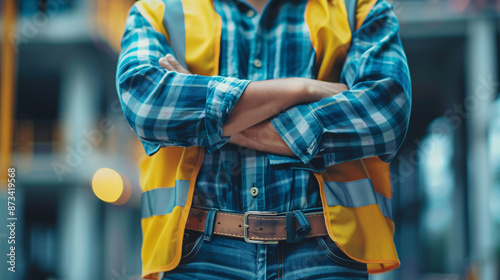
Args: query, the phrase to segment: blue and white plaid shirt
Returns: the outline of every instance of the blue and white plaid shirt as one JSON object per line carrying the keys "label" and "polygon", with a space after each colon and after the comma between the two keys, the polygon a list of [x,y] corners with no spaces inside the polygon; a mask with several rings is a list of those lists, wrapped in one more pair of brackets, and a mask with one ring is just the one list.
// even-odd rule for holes
{"label": "blue and white plaid shirt", "polygon": [[280,212],[321,207],[318,185],[311,170],[319,171],[333,164],[377,155],[386,162],[393,157],[404,139],[409,119],[411,103],[410,79],[406,58],[398,35],[399,26],[391,5],[385,0],[379,0],[372,9],[359,30],[355,31],[341,74],[341,82],[346,83],[351,90],[313,103],[294,107],[272,118],[272,124],[297,157],[276,156],[226,143],[230,137],[222,137],[222,127],[228,120],[228,115],[250,81],[294,77],[316,78],[315,51],[311,44],[308,27],[303,17],[307,1],[270,1],[261,17],[242,0],[216,0],[213,5],[223,20],[219,76],[210,77],[182,74],[165,70],[158,63],[158,59],[173,51],[165,37],[154,30],[136,8],[132,8],[127,21],[117,73],[117,86],[124,113],[129,123],[141,140],[148,155],[152,155],[162,146],[201,146],[205,148],[204,160],[197,180],[193,205],[229,211],[267,210]]}

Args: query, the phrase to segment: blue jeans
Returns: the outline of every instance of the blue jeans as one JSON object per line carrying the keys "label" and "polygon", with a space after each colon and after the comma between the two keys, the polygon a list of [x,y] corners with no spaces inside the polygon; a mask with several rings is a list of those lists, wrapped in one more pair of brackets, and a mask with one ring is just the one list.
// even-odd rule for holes
{"label": "blue jeans", "polygon": [[178,267],[171,271],[165,272],[162,279],[190,279],[213,280],[228,279],[232,280],[241,279],[249,280],[254,279],[368,279],[366,265],[351,259],[342,252],[329,237],[308,238],[296,243],[287,243],[283,241],[275,245],[251,244],[241,239],[212,235],[209,242],[203,233],[186,230],[183,247],[183,256]]}

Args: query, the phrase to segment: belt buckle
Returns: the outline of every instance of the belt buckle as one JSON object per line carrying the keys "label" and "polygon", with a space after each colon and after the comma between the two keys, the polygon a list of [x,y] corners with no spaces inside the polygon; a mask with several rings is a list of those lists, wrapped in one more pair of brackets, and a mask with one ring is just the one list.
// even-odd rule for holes
{"label": "belt buckle", "polygon": [[248,227],[249,229],[248,220],[248,216],[253,215],[263,215],[276,216],[278,212],[260,211],[246,211],[244,215],[244,229],[243,227],[244,233],[244,239],[247,243],[262,244],[278,244],[278,241],[260,240],[253,240],[248,238]]}

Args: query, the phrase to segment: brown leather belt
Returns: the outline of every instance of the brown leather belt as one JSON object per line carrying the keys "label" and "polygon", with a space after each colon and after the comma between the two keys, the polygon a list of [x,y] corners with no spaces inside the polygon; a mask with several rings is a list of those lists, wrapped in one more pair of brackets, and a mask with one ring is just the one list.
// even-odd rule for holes
{"label": "brown leather belt", "polygon": [[[250,243],[254,243],[275,244],[279,241],[295,242],[299,241],[290,241],[290,232],[288,232],[289,239],[287,240],[287,218],[285,214],[278,214],[274,212],[262,212],[252,211],[241,214],[216,211],[213,227],[213,234],[241,238]],[[310,230],[304,238],[328,235],[325,225],[324,216],[322,212],[304,214],[310,225]],[[186,229],[204,232],[207,218],[209,211],[192,208],[191,207],[187,222]],[[300,227],[300,223],[295,215],[288,218],[288,223],[291,224],[290,218],[293,218],[294,230],[294,234]]]}

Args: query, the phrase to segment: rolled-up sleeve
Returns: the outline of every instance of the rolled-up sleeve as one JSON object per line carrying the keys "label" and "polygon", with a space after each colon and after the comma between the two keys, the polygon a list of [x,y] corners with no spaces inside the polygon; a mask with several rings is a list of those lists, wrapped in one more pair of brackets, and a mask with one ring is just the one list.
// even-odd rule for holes
{"label": "rolled-up sleeve", "polygon": [[[325,166],[357,159],[378,156],[385,161],[391,160],[404,140],[409,120],[411,104],[411,86],[408,66],[399,35],[399,25],[390,3],[385,0],[380,0],[374,6],[359,29],[353,33],[351,46],[347,54],[341,76],[341,82],[346,83],[349,90],[313,103],[296,106],[270,120],[274,127],[296,156],[305,164],[318,155],[322,155]],[[271,157],[274,162],[286,163],[286,157]],[[289,158],[290,163],[296,164],[296,159]]]}
{"label": "rolled-up sleeve", "polygon": [[222,127],[228,120],[229,114],[250,81],[218,76],[209,77],[205,76],[184,74],[166,70],[157,63],[159,59],[169,53],[173,54],[171,47],[164,35],[156,31],[142,15],[136,7],[132,7],[126,25],[122,41],[122,50],[119,58],[116,77],[116,85],[123,112],[129,124],[139,137],[148,155],[152,155],[162,146],[201,146],[212,152],[220,148],[228,141],[230,137],[222,137]]}

